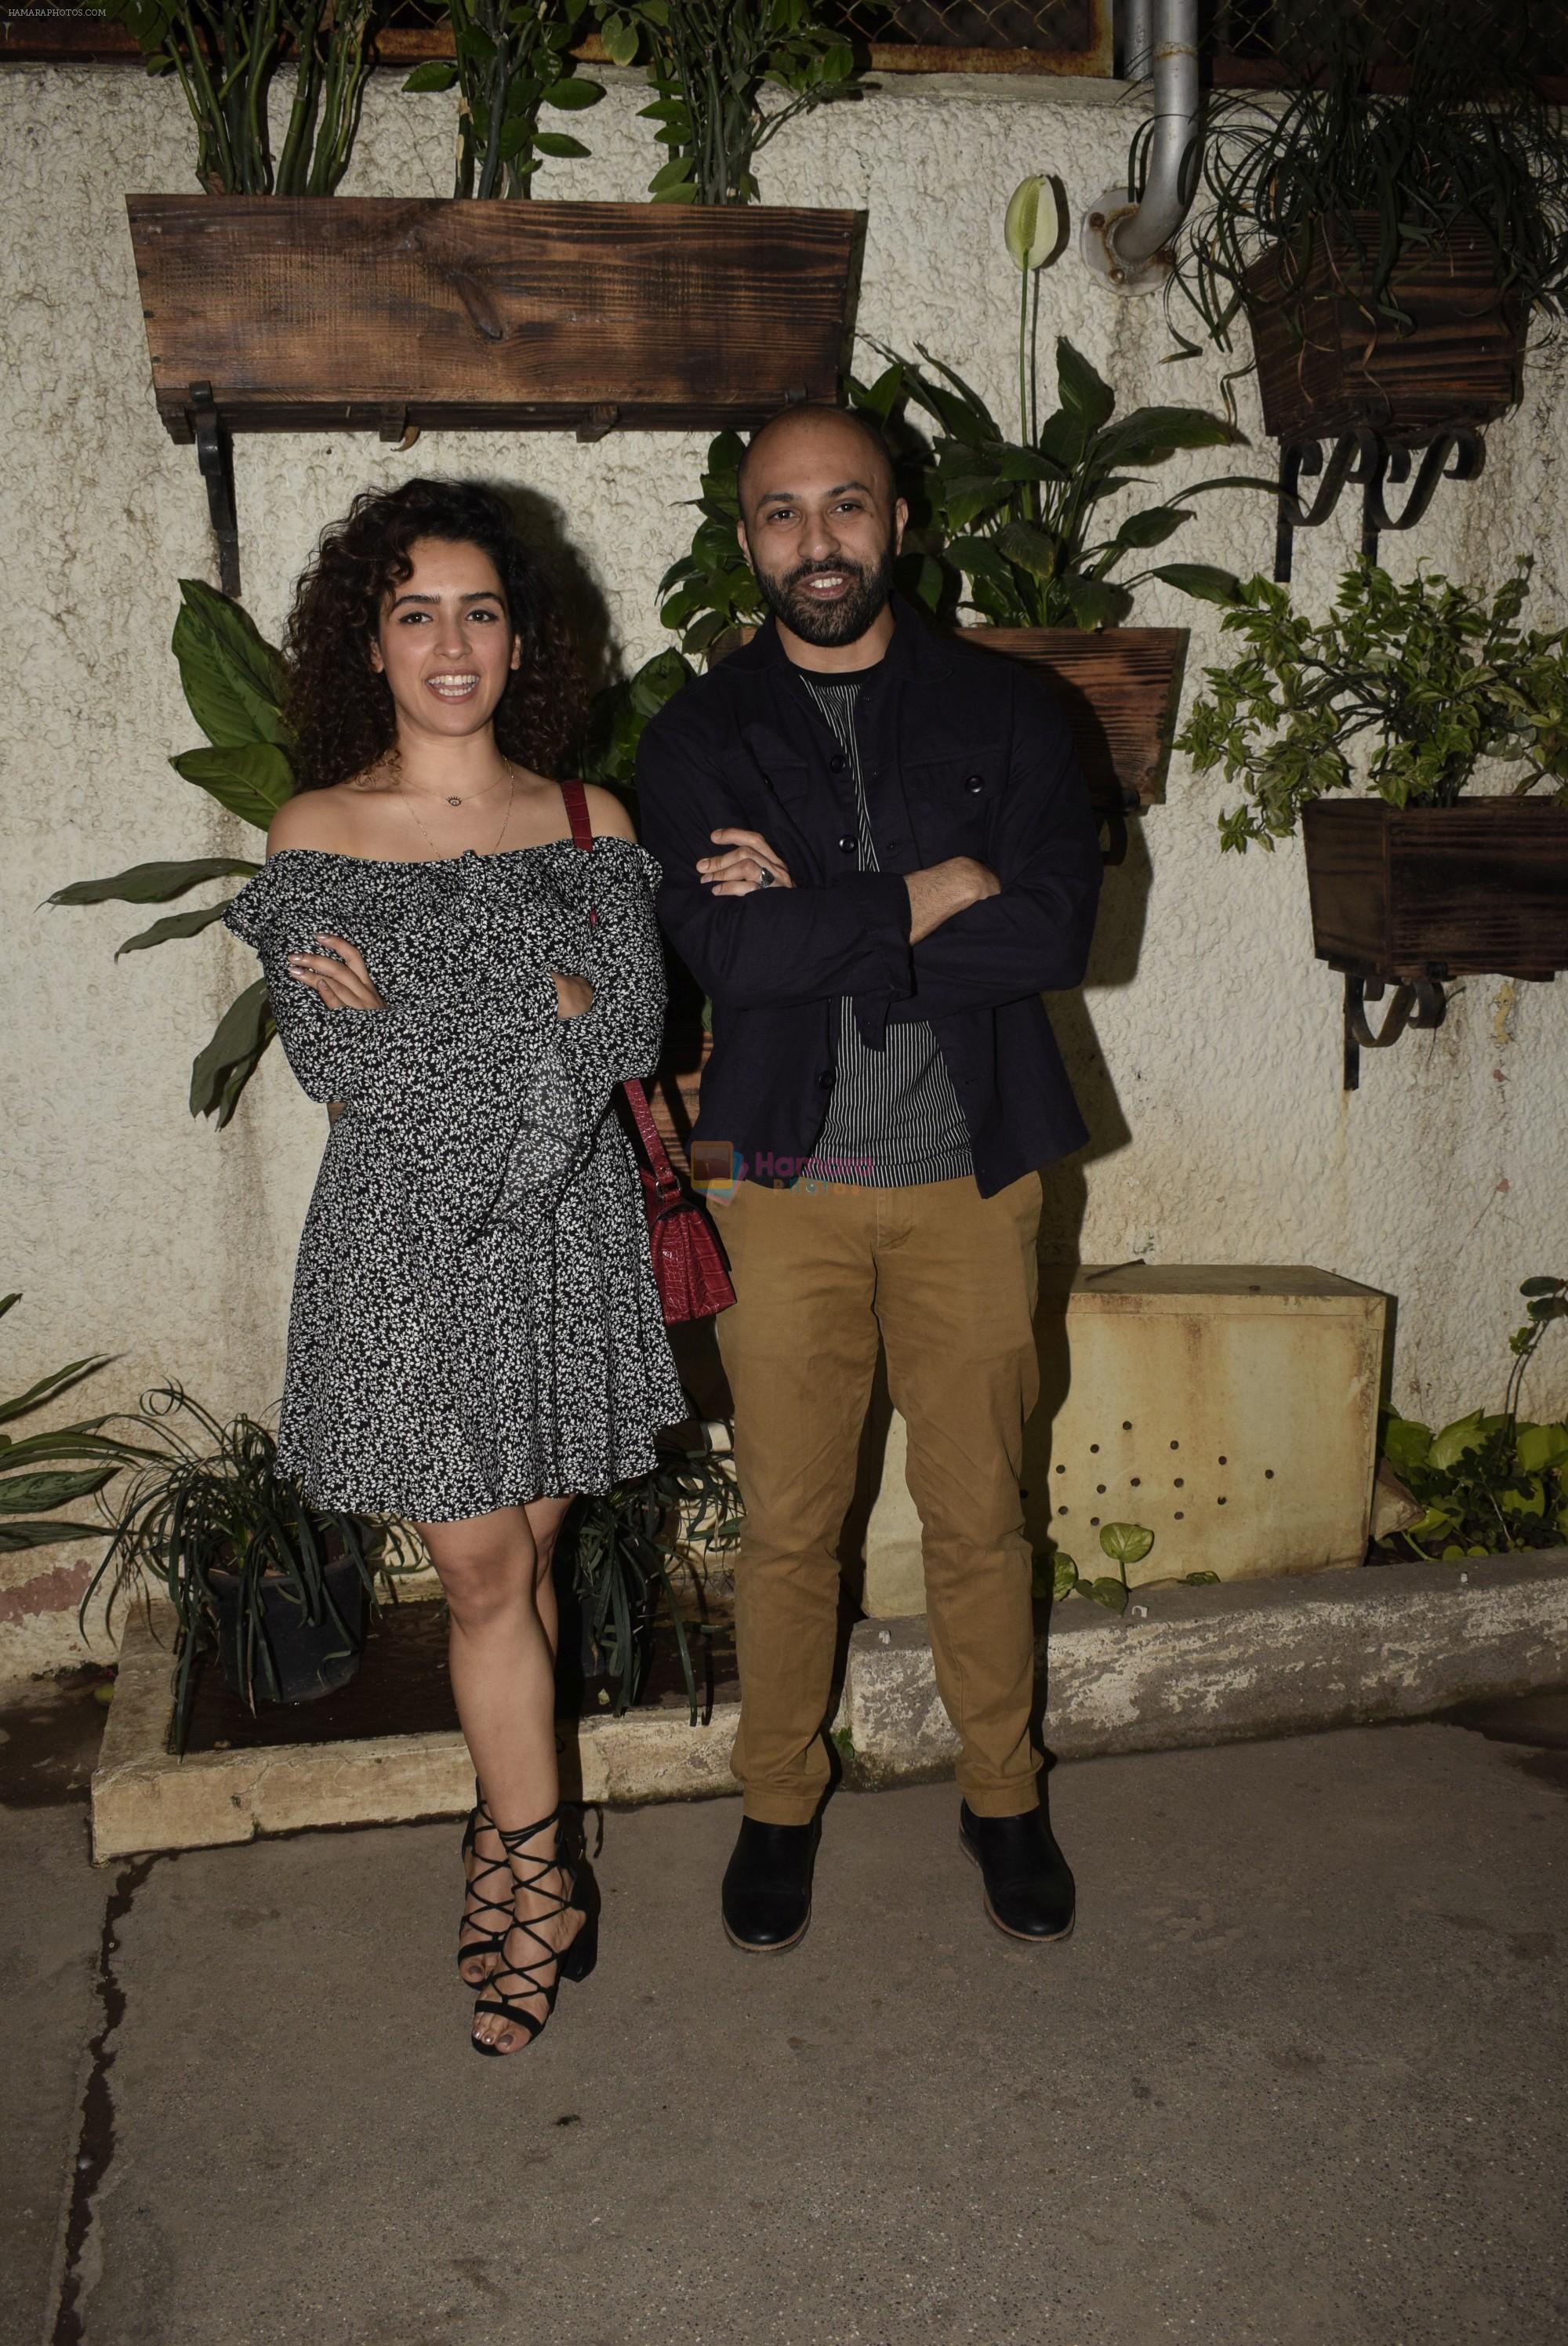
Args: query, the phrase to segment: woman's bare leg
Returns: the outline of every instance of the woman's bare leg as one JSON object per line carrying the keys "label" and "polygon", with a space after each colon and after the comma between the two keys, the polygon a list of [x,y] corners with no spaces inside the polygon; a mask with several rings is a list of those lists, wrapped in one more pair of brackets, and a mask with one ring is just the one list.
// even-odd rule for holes
{"label": "woman's bare leg", "polygon": [[[419,1526],[448,1598],[452,1682],[461,1723],[494,1825],[514,1832],[551,1814],[558,1798],[554,1714],[554,1660],[556,1607],[548,1571],[555,1538],[571,1500],[545,1500],[463,1521]],[[518,1854],[518,1868],[535,1890],[518,1889],[514,1908],[520,1920],[534,1920],[549,1943],[564,1949],[581,1923],[571,1912],[539,1921],[565,1887],[555,1868],[539,1879],[537,1863],[555,1855],[555,1828],[527,1841]],[[474,2034],[505,2052],[526,2042],[524,2031],[494,2014],[481,2014]],[[504,1958],[479,1957],[463,1967],[471,1985],[483,1986],[486,1974],[504,1967]],[[481,1829],[477,1855],[501,1862],[504,1854],[498,1839]],[[507,1953],[522,1962],[538,1954],[536,1944],[518,1933]],[[524,2004],[544,2018],[543,1999]]]}

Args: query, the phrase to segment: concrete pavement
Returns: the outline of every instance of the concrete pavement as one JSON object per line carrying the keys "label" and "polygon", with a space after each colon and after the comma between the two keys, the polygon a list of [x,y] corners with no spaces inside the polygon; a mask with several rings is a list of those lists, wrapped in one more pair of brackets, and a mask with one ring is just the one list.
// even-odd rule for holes
{"label": "concrete pavement", "polygon": [[7,2248],[4,2337],[26,2346],[1556,2346],[1568,2331],[1568,2258],[1562,2222],[1568,1756],[1441,1723],[1082,1762],[1054,1771],[1052,1810],[1080,1882],[1080,1926],[1068,1943],[1015,1949],[985,1925],[946,1784],[838,1799],[828,1811],[810,1934],[788,1958],[742,1959],[719,1936],[715,1887],[739,1812],[729,1800],[607,1814],[603,1834],[604,1954],[591,1982],[566,1988],[542,2043],[508,2063],[475,2059],[452,1959],[460,1874],[450,1824],[320,1833],[88,1870],[80,1793],[63,1771],[53,1805],[6,1810],[5,2015],[21,2033],[0,2133]]}

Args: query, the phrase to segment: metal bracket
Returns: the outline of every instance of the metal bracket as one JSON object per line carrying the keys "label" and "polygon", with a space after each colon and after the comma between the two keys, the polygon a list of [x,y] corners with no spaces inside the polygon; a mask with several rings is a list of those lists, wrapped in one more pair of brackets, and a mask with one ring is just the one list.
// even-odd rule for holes
{"label": "metal bracket", "polygon": [[219,551],[220,587],[225,594],[237,599],[240,592],[239,543],[230,438],[217,411],[211,383],[206,381],[189,384],[190,411],[199,470],[207,488],[210,519]]}
{"label": "metal bracket", "polygon": [[1380,1028],[1374,1031],[1365,1015],[1366,1001],[1380,1002],[1390,981],[1365,972],[1346,972],[1344,978],[1343,1038],[1343,1090],[1359,1089],[1359,1051],[1390,1047],[1408,1028],[1434,1029],[1443,1023],[1447,1000],[1441,984],[1434,981],[1395,982],[1393,996]]}
{"label": "metal bracket", "polygon": [[[1481,474],[1484,445],[1474,427],[1461,424],[1437,434],[1423,448],[1413,484],[1398,515],[1390,513],[1384,492],[1390,484],[1402,485],[1411,479],[1413,451],[1364,427],[1331,442],[1326,463],[1323,444],[1316,440],[1285,443],[1281,447],[1274,576],[1277,583],[1289,583],[1295,530],[1319,526],[1333,513],[1347,484],[1359,485],[1363,492],[1360,553],[1375,563],[1380,534],[1410,530],[1425,515],[1441,480],[1470,480]],[[1304,505],[1298,493],[1301,478],[1321,480],[1310,504]]]}

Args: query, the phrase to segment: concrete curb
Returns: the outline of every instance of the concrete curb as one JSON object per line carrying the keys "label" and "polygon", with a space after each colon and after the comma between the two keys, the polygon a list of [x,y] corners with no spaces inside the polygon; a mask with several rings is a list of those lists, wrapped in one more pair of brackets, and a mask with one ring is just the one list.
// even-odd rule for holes
{"label": "concrete curb", "polygon": [[[1568,1548],[1445,1566],[1418,1565],[1211,1586],[1142,1588],[1125,1619],[1072,1601],[1056,1608],[1050,1634],[1048,1741],[1062,1760],[1268,1737],[1422,1716],[1459,1702],[1568,1684]],[[181,1761],[168,1754],[173,1614],[155,1606],[150,1626],[138,1611],[128,1624],[92,1796],[94,1856],[100,1862],[147,1851],[216,1845],[306,1829],[460,1816],[472,1801],[472,1774],[462,1739],[453,1733],[193,1755]],[[959,1746],[939,1699],[924,1617],[859,1624],[852,1636],[839,1727],[848,1731],[847,1781],[868,1789],[951,1775]],[[734,1793],[728,1759],[738,1711],[726,1704],[694,1730],[679,1709],[585,1719],[561,1752],[566,1797],[626,1805]]]}
{"label": "concrete curb", "polygon": [[[1124,1619],[1082,1600],[1054,1606],[1049,1640],[1047,1740],[1061,1760],[1256,1739],[1420,1717],[1471,1698],[1520,1694],[1568,1683],[1568,1547],[1442,1566],[1421,1563],[1194,1588],[1172,1585],[1138,1589]],[[939,1699],[924,1620],[860,1624],[854,1632],[845,1705],[856,1780],[868,1786],[950,1771],[959,1746]]]}

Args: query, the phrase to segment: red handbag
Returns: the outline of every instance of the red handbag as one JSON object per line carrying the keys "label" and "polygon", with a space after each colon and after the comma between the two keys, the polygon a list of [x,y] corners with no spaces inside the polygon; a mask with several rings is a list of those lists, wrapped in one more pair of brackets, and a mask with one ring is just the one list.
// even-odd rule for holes
{"label": "red handbag", "polygon": [[[686,1194],[658,1131],[641,1080],[628,1077],[620,1085],[647,1161],[639,1166],[653,1271],[666,1323],[672,1324],[710,1316],[732,1305],[736,1299],[716,1232],[702,1205]],[[561,784],[575,845],[585,852],[592,849],[591,823],[582,783],[575,781]],[[589,908],[589,922],[597,923],[597,908]]]}

